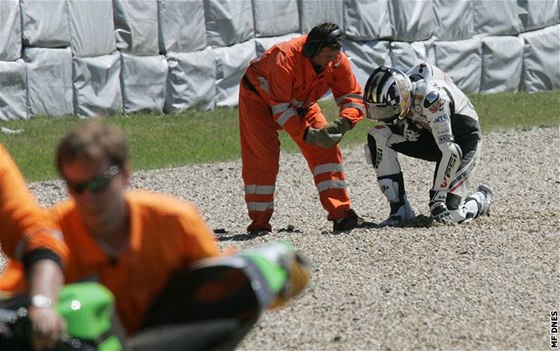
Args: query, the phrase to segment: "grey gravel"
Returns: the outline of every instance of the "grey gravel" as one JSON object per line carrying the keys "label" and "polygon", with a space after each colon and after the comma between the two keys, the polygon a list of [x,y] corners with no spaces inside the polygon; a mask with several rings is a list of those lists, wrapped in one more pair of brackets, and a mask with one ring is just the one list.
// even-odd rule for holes
{"label": "grey gravel", "polygon": [[[312,263],[312,279],[304,292],[282,309],[266,312],[238,350],[545,350],[550,348],[550,310],[560,310],[559,155],[559,128],[540,128],[529,130],[508,130],[485,134],[483,156],[471,185],[473,190],[482,181],[491,182],[495,195],[491,215],[464,226],[433,226],[429,228],[369,228],[336,235],[331,232],[332,224],[326,221],[326,214],[320,206],[312,179],[301,154],[283,154],[278,182],[272,234],[246,241],[245,229],[248,224],[239,162],[207,164],[135,173],[132,186],[172,193],[197,205],[212,228],[219,230],[220,247],[234,245],[240,249],[272,241],[288,240]],[[368,221],[378,223],[388,216],[388,206],[377,186],[372,167],[365,163],[362,146],[343,149],[348,182],[354,209]],[[427,200],[434,164],[400,156],[409,198],[417,214],[428,215]],[[65,190],[60,181],[29,184],[41,203],[47,206],[63,198]]]}

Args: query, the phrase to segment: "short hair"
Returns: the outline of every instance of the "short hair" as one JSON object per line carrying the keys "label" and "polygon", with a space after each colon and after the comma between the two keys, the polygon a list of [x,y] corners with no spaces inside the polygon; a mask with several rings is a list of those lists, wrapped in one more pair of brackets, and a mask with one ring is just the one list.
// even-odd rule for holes
{"label": "short hair", "polygon": [[307,36],[306,42],[303,48],[303,55],[307,57],[312,57],[316,55],[325,47],[329,47],[331,46],[340,49],[345,36],[343,31],[337,24],[326,22],[313,27]]}
{"label": "short hair", "polygon": [[311,38],[311,40],[319,40],[323,39],[330,33],[340,28],[338,24],[327,22],[325,22],[318,25],[317,25],[310,30],[309,35]]}
{"label": "short hair", "polygon": [[121,130],[108,124],[102,118],[91,118],[93,119],[81,123],[69,131],[58,143],[56,155],[56,166],[59,173],[62,177],[62,165],[79,160],[85,160],[91,162],[96,162],[109,161],[111,165],[115,165],[121,168],[129,159],[127,141]]}

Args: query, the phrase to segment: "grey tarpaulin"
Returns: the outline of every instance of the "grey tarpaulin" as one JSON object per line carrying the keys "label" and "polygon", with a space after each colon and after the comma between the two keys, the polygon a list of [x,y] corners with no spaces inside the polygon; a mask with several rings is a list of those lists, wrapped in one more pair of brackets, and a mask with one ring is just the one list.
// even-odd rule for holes
{"label": "grey tarpaulin", "polygon": [[481,93],[514,92],[518,91],[521,78],[522,64],[523,41],[519,37],[503,36],[498,37],[486,37],[482,39],[482,60]]}
{"label": "grey tarpaulin", "polygon": [[205,28],[204,9],[202,0],[194,1],[185,1],[159,0],[159,18],[160,51],[164,53],[169,52],[177,52],[175,53],[200,51],[206,49],[207,43]]}
{"label": "grey tarpaulin", "polygon": [[372,41],[356,42],[348,40],[344,42],[345,52],[349,58],[357,80],[363,87],[366,84],[368,77],[375,68],[380,65],[386,65],[393,66],[389,56],[390,50],[390,43],[387,41]]}
{"label": "grey tarpaulin", "polygon": [[[68,12],[66,2],[53,0],[48,1],[26,0],[21,0],[23,32],[23,41],[25,46],[48,48],[53,48],[66,47],[70,46],[70,36]],[[47,15],[51,18],[57,20],[44,21],[45,15]]]}
{"label": "grey tarpaulin", "polygon": [[222,47],[244,42],[249,41],[254,37],[254,32],[252,6],[251,0],[208,0],[204,2],[206,26],[206,32],[208,44],[214,47]]}
{"label": "grey tarpaulin", "polygon": [[255,27],[255,35],[258,37],[264,37],[279,36],[290,33],[300,31],[298,7],[296,0],[262,0],[260,1],[253,1],[253,11]]}
{"label": "grey tarpaulin", "polygon": [[393,29],[390,11],[388,2],[384,1],[376,1],[374,7],[366,1],[353,0],[353,6],[349,6],[345,9],[346,13],[345,19],[346,27],[346,32],[349,38],[353,40],[368,41],[387,38],[391,38],[393,34]]}
{"label": "grey tarpaulin", "polygon": [[279,37],[261,38],[257,38],[255,39],[256,51],[256,55],[260,55],[262,54],[271,47],[276,44],[282,42],[287,41],[293,38],[302,35],[298,33],[290,33]]}
{"label": "grey tarpaulin", "polygon": [[471,39],[475,33],[474,28],[473,8],[472,1],[453,1],[453,6],[449,6],[450,2],[436,1],[434,3],[434,13],[438,27],[434,34],[437,39],[443,41]]}
{"label": "grey tarpaulin", "polygon": [[166,58],[162,55],[150,56],[136,56],[125,53],[121,53],[121,84],[123,100],[123,112],[130,113],[141,111],[147,111],[162,114],[165,102],[168,67]]}
{"label": "grey tarpaulin", "polygon": [[238,44],[228,47],[220,48],[216,48],[214,52],[216,56],[216,79],[217,89],[216,104],[220,107],[224,106],[231,107],[236,106],[240,80],[244,73],[244,67],[248,66],[251,59],[256,56],[256,52],[254,40],[251,40],[244,43]]}
{"label": "grey tarpaulin", "polygon": [[26,65],[22,58],[17,60],[6,62],[0,60],[0,85],[1,89],[0,98],[0,120],[23,119],[28,119],[27,108],[26,73]]}
{"label": "grey tarpaulin", "polygon": [[464,90],[471,93],[478,93],[480,89],[481,73],[482,60],[481,57],[481,40],[478,38],[458,41],[436,42],[434,44],[435,64],[443,70],[447,72],[454,82]]}
{"label": "grey tarpaulin", "polygon": [[114,114],[122,112],[122,96],[120,82],[119,78],[121,70],[120,54],[116,52],[112,54],[94,57],[82,58],[74,57],[73,67],[74,73],[73,85],[74,89],[75,114],[86,117],[91,116]]}
{"label": "grey tarpaulin", "polygon": [[522,32],[534,31],[549,26],[559,23],[560,9],[560,3],[556,0],[542,0],[538,1],[532,0],[517,0],[519,17],[522,24]]}
{"label": "grey tarpaulin", "polygon": [[158,37],[158,13],[157,0],[113,0],[114,19],[116,42],[117,48],[122,52],[128,53],[141,56],[153,56],[159,54]]}
{"label": "grey tarpaulin", "polygon": [[[346,3],[350,3],[352,1],[328,0],[321,0],[321,5],[317,7],[317,3],[313,1],[298,1],[300,18],[300,30],[303,34],[309,32],[314,26],[322,22],[331,22],[340,24],[345,23],[345,18],[349,19],[344,13],[344,9],[351,9],[354,7],[345,5]],[[347,29],[348,27],[348,23],[346,23]]]}
{"label": "grey tarpaulin", "polygon": [[24,50],[23,56],[27,64],[27,80],[28,84],[29,112],[30,115],[40,115],[53,116],[70,115],[74,114],[72,84],[72,56],[70,48],[37,48],[29,47]]}
{"label": "grey tarpaulin", "polygon": [[425,42],[414,42],[410,43],[406,42],[390,42],[390,53],[391,63],[393,66],[402,68],[407,67],[412,67],[419,62],[424,61],[428,62],[430,60],[428,56],[428,47],[430,47],[430,44]]}
{"label": "grey tarpaulin", "polygon": [[0,1],[0,61],[14,61],[20,58],[20,53],[22,48],[22,44],[20,39],[22,32],[21,17],[19,5],[16,1]]}
{"label": "grey tarpaulin", "polygon": [[215,56],[213,51],[209,46],[206,50],[188,53],[179,53],[171,52],[167,53],[167,57],[169,68],[167,84],[167,97],[164,110],[166,113],[175,112],[179,112],[189,108],[211,109],[215,106],[216,84],[216,73]]}
{"label": "grey tarpaulin", "polygon": [[476,30],[475,35],[483,36],[487,36],[491,35],[496,36],[508,35],[513,36],[521,32],[522,28],[520,19],[517,13],[518,9],[516,1],[510,1],[472,0],[473,12],[473,25]]}
{"label": "grey tarpaulin", "polygon": [[408,41],[427,40],[437,33],[436,30],[441,30],[438,26],[437,19],[435,15],[435,9],[431,0],[425,1],[389,1],[390,6],[391,20],[393,31],[392,39],[399,41]]}
{"label": "grey tarpaulin", "polygon": [[[106,55],[113,53],[116,49],[113,16],[112,2],[108,1],[79,1],[74,0],[66,2],[68,6],[71,37],[71,45],[74,56],[81,57],[92,57]],[[51,17],[47,17],[42,20],[49,20]]]}
{"label": "grey tarpaulin", "polygon": [[[359,83],[363,85],[374,68],[383,63],[405,70],[421,59],[443,67],[466,93],[556,90],[560,84],[560,70],[558,62],[560,55],[560,0],[472,0],[468,1],[336,0],[309,1],[305,0],[54,0],[0,0],[0,103],[1,119],[28,118],[40,114],[55,115],[67,113],[67,88],[57,94],[65,99],[46,104],[56,94],[46,86],[67,87],[68,76],[57,58],[53,68],[43,57],[41,49],[69,50],[72,58],[72,86],[73,114],[88,116],[146,110],[161,113],[163,100],[163,112],[178,112],[190,108],[212,109],[218,106],[236,106],[239,78],[250,60],[274,44],[307,32],[314,26],[325,21],[337,22],[346,33],[345,51],[351,60]],[[162,85],[166,66],[168,72]],[[44,52],[52,55],[60,51]]]}
{"label": "grey tarpaulin", "polygon": [[558,48],[560,41],[560,25],[549,27],[544,29],[532,32],[524,33],[520,36],[524,42],[523,60],[524,64],[523,68],[522,81],[524,90],[531,92],[556,89],[560,89],[560,52]]}

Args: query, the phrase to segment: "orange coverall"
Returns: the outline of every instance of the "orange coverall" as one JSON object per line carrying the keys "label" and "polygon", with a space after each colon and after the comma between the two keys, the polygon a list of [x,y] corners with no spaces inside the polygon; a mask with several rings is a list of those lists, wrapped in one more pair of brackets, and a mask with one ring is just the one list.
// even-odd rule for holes
{"label": "orange coverall", "polygon": [[52,209],[53,218],[60,227],[64,235],[64,239],[69,248],[70,254],[65,271],[65,282],[70,283],[86,280],[94,280],[106,286],[115,296],[117,310],[120,318],[129,335],[133,335],[139,328],[152,301],[163,289],[168,279],[172,273],[201,259],[221,255],[213,232],[206,224],[196,208],[191,204],[165,195],[142,191],[130,191],[125,195],[130,211],[130,237],[129,248],[117,257],[111,257],[104,252],[96,241],[86,230],[78,214],[74,200],[70,199],[55,205]]}
{"label": "orange coverall", "polygon": [[322,71],[316,71],[310,59],[301,55],[306,35],[276,45],[252,61],[240,83],[239,104],[239,118],[242,164],[242,176],[245,187],[245,198],[251,223],[247,228],[248,232],[260,228],[271,230],[270,219],[272,215],[275,186],[279,166],[280,146],[278,131],[282,129],[286,131],[299,147],[313,175],[322,205],[328,213],[328,220],[343,218],[351,207],[351,202],[346,187],[342,156],[339,146],[325,148],[305,143],[304,134],[308,127],[321,128],[328,123],[317,102],[330,88],[340,109],[339,116],[349,119],[353,127],[364,117],[365,109],[362,99],[362,91],[354,76],[347,56],[341,51],[336,62],[328,64]]}
{"label": "orange coverall", "polygon": [[[50,258],[62,264],[66,260],[68,252],[60,234],[55,228],[45,210],[40,207],[29,190],[19,169],[4,146],[0,144],[0,247],[7,256],[21,262],[25,254],[28,259]],[[24,288],[23,269],[21,274],[12,275],[7,273],[0,278],[0,290],[20,290]],[[19,266],[18,262],[11,261],[9,265]]]}

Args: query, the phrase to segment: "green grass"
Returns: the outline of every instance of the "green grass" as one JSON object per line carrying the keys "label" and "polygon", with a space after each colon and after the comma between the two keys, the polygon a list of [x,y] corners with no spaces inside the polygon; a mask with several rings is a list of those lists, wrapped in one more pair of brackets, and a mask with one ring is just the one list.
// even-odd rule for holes
{"label": "green grass", "polygon": [[[138,114],[107,117],[110,122],[122,128],[128,137],[133,167],[137,170],[156,169],[199,163],[235,160],[240,158],[237,109],[220,108],[210,112],[191,110],[175,115]],[[12,129],[24,129],[23,133],[15,135],[0,133],[0,142],[6,146],[20,167],[27,181],[35,181],[56,179],[57,175],[53,164],[54,151],[59,138],[69,129],[81,120],[76,117],[36,117],[29,120],[0,121],[0,126]],[[515,128],[525,129],[536,127],[560,125],[560,91],[537,93],[505,93],[469,96],[478,111],[483,133],[492,130]],[[369,120],[363,120],[352,131],[348,132],[342,142],[342,147],[364,144],[367,131],[374,125]],[[280,135],[283,151],[292,152],[297,150],[296,145],[284,131]],[[338,107],[331,101],[325,101],[321,103],[325,116],[332,118],[338,114]]]}

